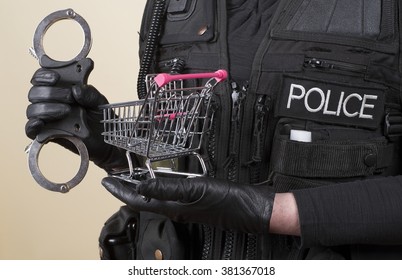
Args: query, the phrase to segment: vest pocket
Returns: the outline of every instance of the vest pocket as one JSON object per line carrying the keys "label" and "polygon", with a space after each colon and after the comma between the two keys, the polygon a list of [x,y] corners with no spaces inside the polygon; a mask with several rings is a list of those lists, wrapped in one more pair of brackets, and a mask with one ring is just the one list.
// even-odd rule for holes
{"label": "vest pocket", "polygon": [[395,46],[389,43],[395,38],[397,17],[395,0],[358,0],[354,1],[344,0],[292,0],[289,4],[273,30],[272,34],[272,38],[328,43],[366,48],[374,50],[381,50],[395,52]]}
{"label": "vest pocket", "polygon": [[179,0],[177,1],[170,1],[167,10],[167,19],[165,23],[163,34],[160,43],[163,45],[182,43],[205,42],[213,40],[215,35],[215,11],[216,9],[214,0]]}
{"label": "vest pocket", "polygon": [[[312,121],[307,121],[291,118],[280,118],[275,133],[270,164],[271,177],[273,181],[283,182],[283,178],[277,176],[282,175],[293,179],[293,183],[297,188],[324,184],[328,181],[339,180],[343,181],[352,178],[361,178],[381,174],[392,164],[394,148],[387,138],[381,135],[381,128],[375,131],[353,127],[325,124]],[[319,180],[314,184],[296,181],[303,179]]]}
{"label": "vest pocket", "polygon": [[[390,81],[369,79],[369,70],[371,66],[363,56],[350,56],[349,60],[336,58],[336,54],[307,52],[304,58],[303,71],[283,74],[277,80],[277,89],[275,93],[275,117],[278,121],[273,139],[272,153],[270,159],[270,168],[271,180],[279,191],[284,191],[289,182],[296,188],[311,187],[331,181],[342,181],[380,175],[389,172],[394,159],[394,146],[384,134],[384,127],[385,117],[392,110],[399,108],[399,93],[391,85]],[[312,184],[308,180],[312,180],[318,184]]]}

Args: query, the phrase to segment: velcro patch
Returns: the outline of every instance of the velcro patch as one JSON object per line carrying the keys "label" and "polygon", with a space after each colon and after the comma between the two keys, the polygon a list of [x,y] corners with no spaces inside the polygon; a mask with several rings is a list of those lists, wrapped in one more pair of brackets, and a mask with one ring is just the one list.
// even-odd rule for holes
{"label": "velcro patch", "polygon": [[277,115],[287,117],[346,125],[370,128],[376,128],[383,118],[385,98],[385,94],[384,89],[363,87],[333,82],[321,81],[291,77],[285,77],[283,81],[282,91],[280,94]]}

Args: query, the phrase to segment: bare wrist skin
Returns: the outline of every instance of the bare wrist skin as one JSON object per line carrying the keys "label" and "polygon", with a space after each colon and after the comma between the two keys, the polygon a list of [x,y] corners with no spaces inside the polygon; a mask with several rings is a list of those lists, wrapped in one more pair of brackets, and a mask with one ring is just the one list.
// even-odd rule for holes
{"label": "bare wrist skin", "polygon": [[293,193],[279,193],[275,195],[272,215],[270,222],[270,233],[288,235],[300,236],[300,228],[298,210],[296,202]]}

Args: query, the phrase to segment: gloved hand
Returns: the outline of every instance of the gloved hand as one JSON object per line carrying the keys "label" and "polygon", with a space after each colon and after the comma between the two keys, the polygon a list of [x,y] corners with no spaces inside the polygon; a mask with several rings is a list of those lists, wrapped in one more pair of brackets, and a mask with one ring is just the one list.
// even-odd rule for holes
{"label": "gloved hand", "polygon": [[[55,86],[60,78],[59,74],[48,69],[41,68],[34,73],[31,82],[33,86],[29,91],[28,98],[31,103],[27,108],[26,114],[28,119],[25,129],[26,135],[33,140],[40,133],[42,128],[48,123],[63,119],[71,112],[71,105],[80,106],[86,111],[86,122],[90,131],[89,136],[82,140],[86,146],[88,150],[90,160],[100,167],[109,170],[124,168],[127,164],[124,151],[105,143],[101,134],[103,130],[103,126],[100,122],[103,117],[102,113],[98,108],[99,105],[107,104],[108,100],[92,86],[88,85],[83,86],[63,87],[59,87]],[[77,152],[74,146],[70,142],[63,139],[55,139],[54,141],[74,152]]]}
{"label": "gloved hand", "polygon": [[103,186],[117,198],[124,202],[135,211],[148,211],[164,215],[177,222],[188,222],[214,225],[226,230],[234,230],[257,234],[268,232],[275,193],[266,186],[258,186],[246,185],[202,177],[187,179],[159,178],[143,181],[136,186],[112,177],[102,179]]}

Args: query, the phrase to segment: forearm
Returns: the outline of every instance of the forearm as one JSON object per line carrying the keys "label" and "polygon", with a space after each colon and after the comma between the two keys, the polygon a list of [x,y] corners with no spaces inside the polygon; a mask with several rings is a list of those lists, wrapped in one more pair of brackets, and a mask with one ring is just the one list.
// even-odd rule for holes
{"label": "forearm", "polygon": [[379,245],[402,244],[402,176],[376,179],[357,181],[309,189],[294,191],[294,195],[298,210],[301,238],[303,245],[308,247],[317,245],[330,246],[353,244],[368,244]]}
{"label": "forearm", "polygon": [[379,245],[390,244],[402,244],[402,180],[400,176],[373,180],[359,181],[311,189],[300,190],[293,193],[278,193],[275,197],[270,225],[270,232],[276,234],[302,236],[303,245],[308,246],[320,245],[331,246],[349,244],[375,244]]}

